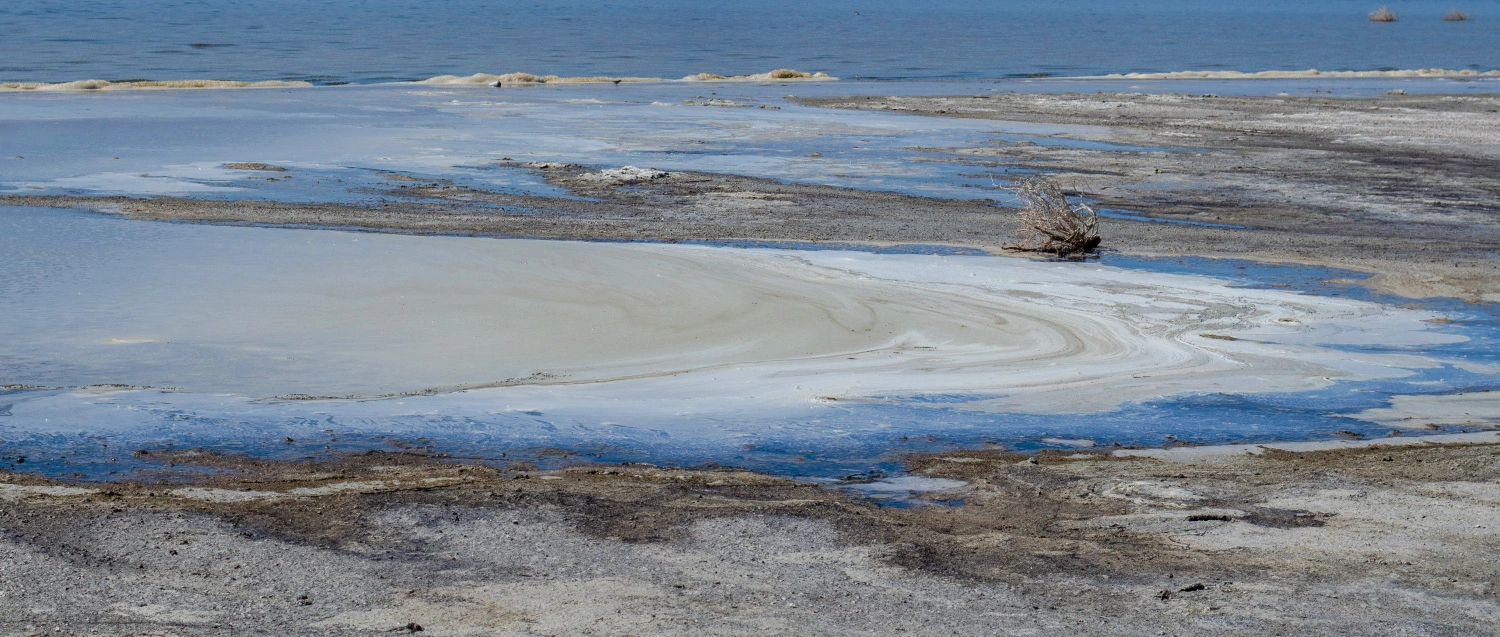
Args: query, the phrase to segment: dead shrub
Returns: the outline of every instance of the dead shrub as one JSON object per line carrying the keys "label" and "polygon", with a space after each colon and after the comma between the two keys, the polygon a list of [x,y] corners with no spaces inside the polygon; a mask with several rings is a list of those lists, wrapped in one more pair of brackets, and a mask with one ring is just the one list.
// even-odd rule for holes
{"label": "dead shrub", "polygon": [[1398,19],[1397,15],[1387,6],[1382,6],[1369,14],[1369,20],[1373,22],[1396,22]]}
{"label": "dead shrub", "polygon": [[1098,230],[1098,216],[1094,210],[1082,202],[1074,203],[1069,201],[1059,185],[1043,177],[1030,177],[1019,180],[1016,186],[1009,189],[1016,193],[1022,204],[1019,214],[1021,225],[1018,231],[1020,243],[1008,247],[1021,250],[1053,253],[1063,257],[1090,252],[1102,242]]}

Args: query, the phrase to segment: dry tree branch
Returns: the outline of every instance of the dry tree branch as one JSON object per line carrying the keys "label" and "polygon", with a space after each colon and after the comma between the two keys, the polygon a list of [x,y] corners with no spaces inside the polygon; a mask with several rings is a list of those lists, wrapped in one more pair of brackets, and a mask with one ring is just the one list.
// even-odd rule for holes
{"label": "dry tree branch", "polygon": [[1054,182],[1043,177],[1029,177],[1018,180],[1016,187],[1007,189],[1016,193],[1022,204],[1019,214],[1021,223],[1018,233],[1021,242],[1009,247],[1020,250],[1054,253],[1064,257],[1091,251],[1102,242],[1098,230],[1098,216],[1094,210],[1082,202],[1070,203],[1061,188]]}

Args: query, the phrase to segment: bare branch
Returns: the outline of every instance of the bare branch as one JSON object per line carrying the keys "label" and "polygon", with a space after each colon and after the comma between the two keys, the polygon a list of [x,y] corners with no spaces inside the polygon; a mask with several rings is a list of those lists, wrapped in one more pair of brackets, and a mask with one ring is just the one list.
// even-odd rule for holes
{"label": "bare branch", "polygon": [[1019,180],[1014,188],[1008,188],[1016,193],[1022,204],[1019,214],[1021,225],[1018,231],[1020,243],[1011,247],[1015,249],[1053,253],[1064,256],[1092,251],[1100,244],[1101,238],[1098,232],[1098,217],[1094,210],[1081,202],[1071,203],[1057,184],[1043,177],[1030,177]]}

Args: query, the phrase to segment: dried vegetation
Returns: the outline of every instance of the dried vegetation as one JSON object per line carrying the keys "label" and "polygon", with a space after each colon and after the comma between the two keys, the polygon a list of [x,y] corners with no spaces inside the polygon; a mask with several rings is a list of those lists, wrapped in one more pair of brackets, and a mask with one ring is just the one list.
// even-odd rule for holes
{"label": "dried vegetation", "polygon": [[1009,247],[1020,250],[1052,253],[1062,256],[1076,256],[1092,251],[1100,245],[1101,239],[1098,229],[1098,216],[1094,210],[1082,202],[1072,203],[1057,183],[1042,177],[1020,179],[1012,189],[1021,201],[1019,236],[1021,242]]}

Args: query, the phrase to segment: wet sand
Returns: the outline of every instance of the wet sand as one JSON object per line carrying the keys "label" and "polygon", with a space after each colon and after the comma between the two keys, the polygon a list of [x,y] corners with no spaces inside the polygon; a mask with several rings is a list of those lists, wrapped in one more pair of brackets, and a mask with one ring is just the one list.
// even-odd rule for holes
{"label": "wet sand", "polygon": [[[0,484],[4,594],[0,596],[0,629],[7,634],[377,634],[415,630],[432,635],[643,634],[764,634],[773,630],[825,634],[1482,634],[1498,621],[1496,548],[1500,541],[1500,445],[1480,441],[1443,445],[1372,446],[1301,452],[1264,449],[1131,457],[1090,450],[1029,456],[979,451],[910,458],[915,475],[963,481],[964,487],[924,495],[921,507],[882,507],[842,491],[731,470],[585,464],[557,471],[450,464],[418,456],[375,453],[322,463],[271,463],[191,452],[153,451],[165,481],[73,487],[8,473]],[[222,473],[186,484],[179,480],[192,467],[211,467]]]}

